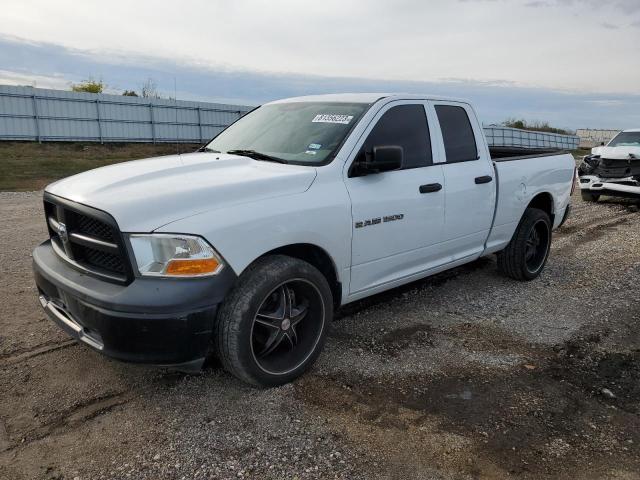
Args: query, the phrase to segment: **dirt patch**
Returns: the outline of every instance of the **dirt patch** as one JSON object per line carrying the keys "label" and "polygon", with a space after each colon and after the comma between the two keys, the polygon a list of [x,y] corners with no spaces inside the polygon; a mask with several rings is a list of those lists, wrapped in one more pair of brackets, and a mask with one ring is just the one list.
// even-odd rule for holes
{"label": "dirt patch", "polygon": [[413,325],[385,333],[381,338],[379,344],[385,347],[385,352],[395,357],[403,350],[410,347],[429,346],[433,346],[433,328],[429,325]]}
{"label": "dirt patch", "polygon": [[565,225],[553,234],[554,238],[557,237],[572,236],[576,234],[579,236],[585,236],[586,232],[592,232],[597,231],[602,224],[609,225],[613,224],[614,227],[619,224],[618,221],[626,219],[628,213],[623,209],[623,214],[612,217],[610,212],[606,212],[606,214],[591,217],[588,222],[576,223]]}
{"label": "dirt patch", "polygon": [[[630,414],[638,421],[640,414],[640,350],[638,341],[639,333],[637,322],[640,318],[640,314],[634,321],[635,325],[631,323],[623,323],[621,328],[628,340],[627,346],[615,342],[616,349],[612,351],[611,347],[605,345],[613,333],[609,329],[585,335],[581,335],[567,342],[557,349],[555,360],[548,369],[554,379],[571,384],[582,389],[590,397],[597,398],[599,402],[608,406],[615,410],[621,410]],[[640,424],[636,425],[640,434]]]}
{"label": "dirt patch", "polygon": [[623,217],[608,222],[598,223],[592,227],[584,228],[578,231],[574,230],[573,233],[578,233],[571,244],[565,246],[557,250],[556,253],[565,253],[568,251],[574,251],[578,249],[583,245],[595,242],[609,234],[620,226],[628,224],[629,218]]}
{"label": "dirt patch", "polygon": [[402,351],[411,347],[429,346],[433,345],[433,328],[429,325],[412,325],[401,329],[388,331],[382,328],[379,336],[367,338],[363,338],[341,335],[334,331],[330,332],[330,338],[346,343],[352,348],[356,349],[356,352],[362,356],[365,352],[378,355],[393,357],[400,355]]}
{"label": "dirt patch", "polygon": [[505,352],[521,355],[533,359],[544,356],[544,349],[541,349],[539,345],[529,343],[523,338],[508,333],[492,324],[475,322],[465,322],[443,330],[443,333],[449,336],[451,340],[460,346],[472,351],[498,352]]}
{"label": "dirt patch", "polygon": [[[449,375],[394,378],[363,379],[351,375],[305,379],[296,386],[300,400],[333,419],[336,426],[341,425],[354,443],[369,441],[368,449],[389,454],[387,460],[407,473],[428,464],[478,478],[505,478],[512,475],[521,478],[557,477],[562,478],[595,478],[597,473],[638,472],[640,468],[640,418],[637,413],[640,402],[640,356],[639,352],[609,353],[599,351],[597,335],[586,335],[570,340],[557,349],[549,349],[543,364],[526,364],[516,371],[509,372],[466,369]],[[609,464],[612,455],[617,459],[614,467]],[[615,399],[601,392],[612,390]],[[393,446],[397,441],[402,447]]]}

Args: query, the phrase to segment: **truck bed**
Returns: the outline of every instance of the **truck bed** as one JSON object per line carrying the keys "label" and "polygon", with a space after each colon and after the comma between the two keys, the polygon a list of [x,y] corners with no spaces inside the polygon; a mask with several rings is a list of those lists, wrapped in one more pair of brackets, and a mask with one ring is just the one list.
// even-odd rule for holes
{"label": "truck bed", "polygon": [[[538,193],[549,192],[549,201],[553,201],[554,227],[558,226],[568,205],[572,179],[574,174],[575,162],[572,155],[567,152],[560,151],[538,150],[534,153],[528,148],[525,153],[522,149],[501,150],[497,152],[498,158],[494,157],[494,147],[490,147],[490,151],[495,167],[495,173],[497,181],[497,200],[494,221],[491,233],[487,243],[487,252],[492,252],[510,240],[522,215],[523,206],[529,203]],[[531,161],[515,162],[527,159]]]}
{"label": "truck bed", "polygon": [[554,148],[536,148],[514,147],[496,147],[490,146],[489,148],[491,159],[494,161],[499,162],[524,159],[549,156],[558,155],[569,152],[568,151]]}

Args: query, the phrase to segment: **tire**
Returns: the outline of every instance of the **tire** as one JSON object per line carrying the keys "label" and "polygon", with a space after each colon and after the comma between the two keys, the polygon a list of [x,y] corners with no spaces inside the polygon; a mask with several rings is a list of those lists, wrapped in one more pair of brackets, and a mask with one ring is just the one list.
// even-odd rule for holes
{"label": "tire", "polygon": [[[551,242],[551,221],[548,213],[536,208],[527,208],[511,240],[505,249],[497,254],[497,263],[500,271],[511,278],[522,281],[532,280],[539,276],[545,265],[549,254]],[[533,237],[539,238],[536,245]]]}
{"label": "tire", "polygon": [[587,192],[583,190],[581,190],[581,196],[583,201],[590,202],[596,202],[599,200],[600,196],[599,194],[595,194]]}
{"label": "tire", "polygon": [[300,376],[313,365],[323,347],[329,322],[333,316],[333,300],[331,290],[325,276],[307,262],[283,255],[274,255],[259,259],[242,273],[237,284],[224,301],[218,314],[215,342],[216,353],[225,369],[238,378],[250,384],[262,387],[271,387],[285,384]]}

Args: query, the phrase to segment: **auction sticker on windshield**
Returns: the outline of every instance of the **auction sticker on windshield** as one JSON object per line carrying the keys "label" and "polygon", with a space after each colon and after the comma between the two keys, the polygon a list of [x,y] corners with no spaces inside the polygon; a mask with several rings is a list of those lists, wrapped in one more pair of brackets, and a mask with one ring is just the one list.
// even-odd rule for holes
{"label": "auction sticker on windshield", "polygon": [[312,121],[314,123],[330,123],[345,124],[349,124],[353,117],[352,115],[327,114],[326,114],[317,114]]}

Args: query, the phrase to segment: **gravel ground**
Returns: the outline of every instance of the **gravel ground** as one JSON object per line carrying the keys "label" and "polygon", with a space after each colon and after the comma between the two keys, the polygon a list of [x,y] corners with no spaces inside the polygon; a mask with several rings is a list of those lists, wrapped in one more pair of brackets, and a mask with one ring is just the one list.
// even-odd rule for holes
{"label": "gravel ground", "polygon": [[2,266],[0,305],[0,479],[37,479],[400,478],[448,479],[509,478],[640,479],[640,218],[637,205],[623,200],[607,200],[591,205],[574,198],[574,214],[555,235],[551,258],[540,279],[521,284],[498,275],[494,259],[486,259],[345,307],[334,321],[325,351],[314,369],[295,383],[267,391],[249,388],[214,366],[194,376],[113,362],[70,340],[45,317],[38,304],[30,270],[30,250],[46,236],[39,193],[0,193],[0,262]]}

